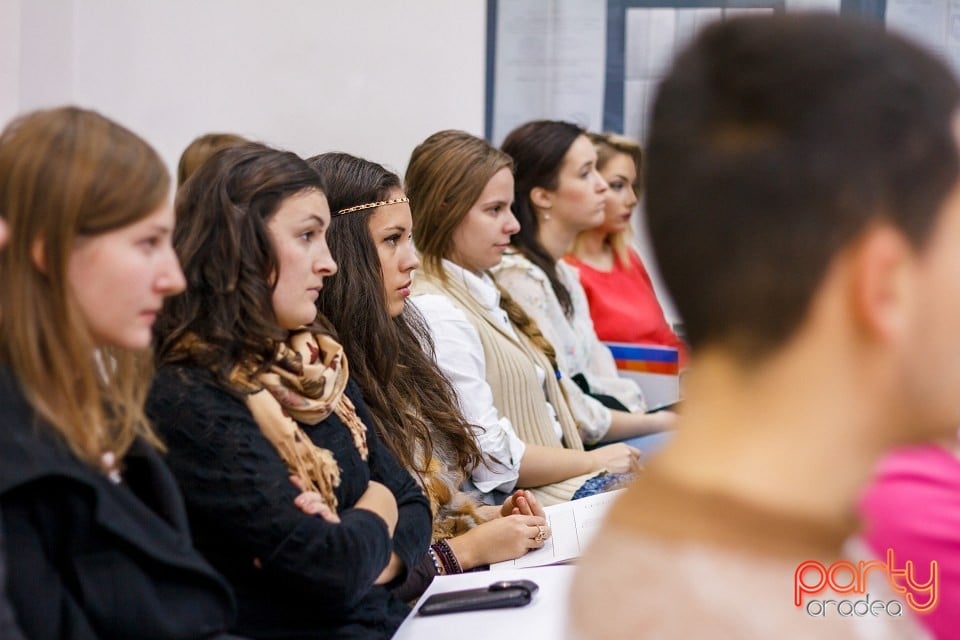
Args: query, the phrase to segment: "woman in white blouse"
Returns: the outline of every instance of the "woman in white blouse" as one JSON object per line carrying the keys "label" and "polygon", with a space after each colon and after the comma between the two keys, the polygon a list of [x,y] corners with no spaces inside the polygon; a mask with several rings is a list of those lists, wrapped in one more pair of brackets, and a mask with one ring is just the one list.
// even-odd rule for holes
{"label": "woman in white blouse", "polygon": [[501,147],[513,159],[515,167],[515,212],[521,228],[510,240],[513,248],[493,271],[496,280],[536,322],[556,351],[564,388],[588,444],[637,438],[630,443],[647,450],[660,444],[664,435],[637,437],[662,432],[672,426],[676,415],[666,412],[647,414],[642,392],[632,380],[619,377],[611,353],[596,337],[585,293],[574,268],[561,260],[579,233],[603,222],[607,185],[597,169],[597,152],[582,127],[561,121],[533,121],[520,126],[508,135]]}
{"label": "woman in white blouse", "polygon": [[498,264],[519,226],[511,210],[514,189],[511,159],[482,140],[461,131],[443,131],[431,136],[413,151],[405,179],[414,222],[413,235],[423,263],[414,280],[412,300],[427,321],[434,339],[437,362],[456,390],[465,418],[474,425],[481,448],[492,464],[475,468],[471,481],[482,493],[509,492],[516,487],[531,488],[543,503],[550,504],[600,491],[615,483],[618,475],[634,468],[639,451],[622,443],[584,452],[581,432],[559,385],[553,349],[522,309],[500,291],[487,271]]}

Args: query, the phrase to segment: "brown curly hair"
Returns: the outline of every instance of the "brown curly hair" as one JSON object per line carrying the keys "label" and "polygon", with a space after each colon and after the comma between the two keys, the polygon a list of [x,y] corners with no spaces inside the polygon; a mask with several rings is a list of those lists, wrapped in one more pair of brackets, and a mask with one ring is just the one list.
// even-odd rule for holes
{"label": "brown curly hair", "polygon": [[[279,326],[272,306],[273,278],[278,262],[266,224],[288,197],[312,190],[323,193],[322,179],[298,155],[251,143],[220,150],[200,166],[178,192],[175,204],[177,219],[173,240],[187,283],[186,292],[167,300],[155,326],[156,357],[158,366],[190,358],[192,363],[209,369],[225,388],[230,388],[230,374],[235,367],[242,366],[253,374],[264,370],[273,360],[278,344],[286,339],[288,333]],[[202,352],[188,355],[175,347],[190,334],[206,346]]]}

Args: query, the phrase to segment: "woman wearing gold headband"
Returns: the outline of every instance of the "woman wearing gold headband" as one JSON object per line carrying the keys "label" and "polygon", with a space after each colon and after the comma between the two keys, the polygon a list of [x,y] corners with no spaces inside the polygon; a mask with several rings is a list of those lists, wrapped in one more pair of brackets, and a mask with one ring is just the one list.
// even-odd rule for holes
{"label": "woman wearing gold headband", "polygon": [[338,344],[319,325],[315,304],[325,278],[337,270],[324,239],[330,216],[320,177],[298,156],[253,144],[221,150],[202,165],[178,193],[177,209],[185,224],[176,228],[174,243],[188,281],[186,292],[166,305],[157,325],[159,371],[147,406],[170,450],[169,462],[184,491],[197,546],[234,585],[240,604],[238,631],[248,636],[276,638],[331,637],[388,638],[408,611],[390,592],[421,559],[429,544],[430,514],[426,498],[377,437],[357,387],[349,380],[347,360]]}
{"label": "woman wearing gold headband", "polygon": [[403,193],[399,177],[378,164],[342,153],[327,153],[308,160],[325,181],[331,209],[336,211],[328,235],[331,251],[341,268],[321,293],[317,306],[339,331],[359,385],[376,420],[379,434],[401,463],[417,477],[431,502],[434,515],[433,540],[429,555],[415,573],[422,578],[408,585],[402,595],[414,598],[435,575],[469,570],[479,566],[519,557],[531,549],[542,547],[550,533],[541,507],[530,492],[518,491],[501,506],[482,506],[460,487],[470,469],[484,464],[473,431],[460,412],[454,391],[424,347],[432,352],[432,342],[423,318],[408,301],[412,272],[420,265],[411,238],[412,221],[409,203]]}

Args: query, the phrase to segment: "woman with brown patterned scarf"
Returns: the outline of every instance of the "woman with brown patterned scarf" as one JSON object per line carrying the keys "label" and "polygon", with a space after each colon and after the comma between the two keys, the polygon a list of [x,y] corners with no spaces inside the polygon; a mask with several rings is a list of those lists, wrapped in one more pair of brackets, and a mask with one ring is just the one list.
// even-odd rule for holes
{"label": "woman with brown patterned scarf", "polygon": [[183,488],[197,546],[233,584],[240,604],[238,630],[253,637],[287,638],[318,637],[389,638],[407,613],[407,607],[390,593],[391,588],[405,580],[408,568],[418,566],[430,542],[430,508],[416,484],[378,439],[358,388],[350,381],[347,359],[316,313],[315,302],[325,279],[337,270],[324,239],[330,216],[320,177],[298,156],[253,144],[221,150],[199,168],[178,192],[176,207],[183,224],[175,230],[174,243],[187,279],[187,292],[166,304],[157,325],[158,374],[147,407],[170,450],[169,463]]}

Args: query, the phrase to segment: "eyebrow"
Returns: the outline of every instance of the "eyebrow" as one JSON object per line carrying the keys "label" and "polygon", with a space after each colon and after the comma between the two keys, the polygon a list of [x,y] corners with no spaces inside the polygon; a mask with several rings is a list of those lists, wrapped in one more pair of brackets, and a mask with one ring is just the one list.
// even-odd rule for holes
{"label": "eyebrow", "polygon": [[173,225],[167,225],[159,223],[150,224],[149,231],[156,233],[169,234],[173,232]]}
{"label": "eyebrow", "polygon": [[325,223],[323,219],[318,216],[314,214],[309,214],[301,220],[301,223],[312,222],[319,224],[321,228],[325,227]]}
{"label": "eyebrow", "polygon": [[381,229],[381,232],[389,232],[393,231],[404,232],[408,229],[403,225],[396,224],[391,226],[387,227]]}
{"label": "eyebrow", "polygon": [[504,205],[504,206],[508,205],[508,202],[504,200],[492,200],[481,204],[482,207],[487,207],[495,205]]}

